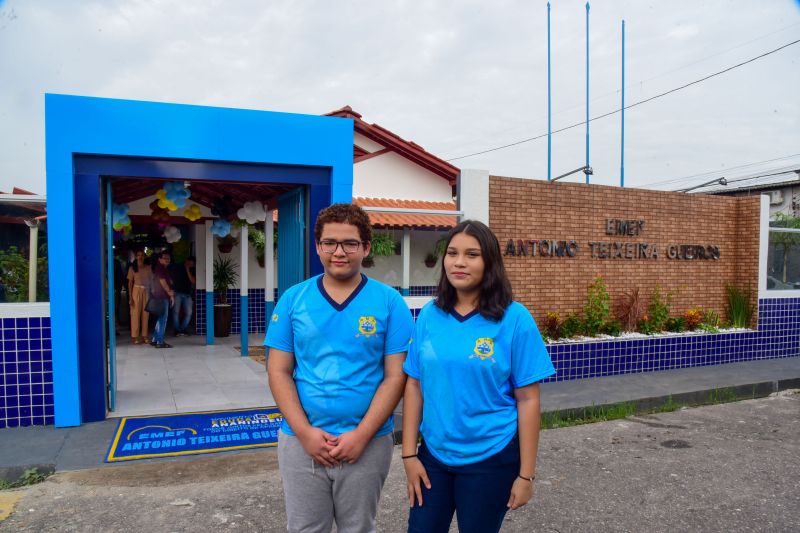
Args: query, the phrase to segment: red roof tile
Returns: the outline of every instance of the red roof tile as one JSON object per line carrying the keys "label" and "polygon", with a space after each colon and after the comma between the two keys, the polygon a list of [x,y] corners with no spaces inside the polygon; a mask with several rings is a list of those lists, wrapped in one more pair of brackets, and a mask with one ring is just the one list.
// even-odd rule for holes
{"label": "red roof tile", "polygon": [[[397,229],[406,227],[414,229],[440,229],[445,230],[454,227],[457,223],[457,217],[446,215],[432,215],[412,213],[386,213],[369,211],[368,215],[373,226],[382,229],[393,228]],[[353,198],[353,203],[362,207],[386,207],[411,209],[456,210],[455,202],[438,202],[373,198]]]}
{"label": "red roof tile", "polygon": [[[440,176],[448,181],[452,187],[455,187],[459,169],[453,165],[435,156],[413,141],[406,140],[378,124],[370,124],[361,119],[362,115],[353,110],[349,105],[325,115],[353,119],[355,131],[395,152],[422,167]],[[354,149],[354,158],[363,157],[364,154],[359,155],[359,150]]]}

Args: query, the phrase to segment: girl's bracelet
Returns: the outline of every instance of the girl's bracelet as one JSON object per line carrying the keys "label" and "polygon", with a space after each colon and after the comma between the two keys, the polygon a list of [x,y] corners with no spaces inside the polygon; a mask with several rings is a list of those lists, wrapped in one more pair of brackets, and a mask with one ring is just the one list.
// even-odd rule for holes
{"label": "girl's bracelet", "polygon": [[518,474],[518,477],[521,479],[528,481],[532,483],[535,479],[535,473],[533,476],[529,477],[522,476],[521,474]]}
{"label": "girl's bracelet", "polygon": [[409,455],[403,456],[400,457],[403,459],[403,460],[412,458],[417,457],[417,453]]}

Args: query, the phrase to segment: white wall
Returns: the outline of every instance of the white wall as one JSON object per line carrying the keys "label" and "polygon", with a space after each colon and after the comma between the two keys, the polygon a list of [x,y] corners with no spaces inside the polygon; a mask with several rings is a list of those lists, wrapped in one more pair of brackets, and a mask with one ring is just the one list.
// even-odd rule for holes
{"label": "white wall", "polygon": [[[411,237],[410,286],[428,286],[437,284],[440,269],[439,265],[429,268],[425,266],[424,259],[427,254],[434,251],[436,242],[441,238],[445,236],[447,232],[426,231],[411,231]],[[375,257],[375,266],[363,269],[364,274],[392,286],[402,286],[402,255],[393,255],[385,257]],[[395,240],[402,243],[402,230],[387,231],[383,230],[374,230],[374,233],[393,233]]]}
{"label": "white wall", "polygon": [[354,144],[370,152],[376,152],[386,147],[366,137],[359,133],[354,132]]}
{"label": "white wall", "polygon": [[447,180],[413,163],[409,160],[393,152],[389,152],[355,164],[353,170],[354,174],[353,183],[353,195],[357,197],[398,199],[449,202],[453,199],[452,189]]}
{"label": "white wall", "polygon": [[[195,225],[195,231],[196,254],[197,262],[196,267],[197,289],[205,290],[205,225]],[[250,244],[248,252],[248,288],[265,288],[265,269],[258,265],[256,258],[256,251]],[[218,239],[215,235],[213,251],[215,258],[221,257],[228,258],[232,258],[237,266],[237,272],[240,272],[241,242],[233,247],[230,253],[226,254],[220,253],[217,247]],[[274,282],[274,286],[277,286],[277,258],[274,264],[272,270]],[[234,288],[239,288],[238,282]]]}

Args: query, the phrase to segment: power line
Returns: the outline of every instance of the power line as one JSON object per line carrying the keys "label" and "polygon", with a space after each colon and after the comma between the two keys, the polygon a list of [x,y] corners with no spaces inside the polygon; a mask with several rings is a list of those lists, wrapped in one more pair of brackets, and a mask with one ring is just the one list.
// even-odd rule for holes
{"label": "power line", "polygon": [[683,182],[690,179],[724,173],[729,173],[732,171],[761,164],[790,159],[794,157],[800,156],[800,153],[796,153],[781,157],[744,164],[732,167],[690,175],[677,178],[672,178],[667,180],[651,183],[650,186],[660,185],[664,185]]}
{"label": "power line", "polygon": [[[800,169],[793,169],[791,170],[787,170],[765,174],[761,174],[753,176],[729,180],[726,180],[725,184],[718,184],[721,185],[725,185],[744,181],[748,181],[761,178],[770,177],[787,174],[794,173],[800,173]],[[710,187],[716,185],[716,183],[709,183],[701,187],[699,186],[696,188]],[[722,188],[720,189],[716,189],[710,192],[722,191],[726,190]],[[775,185],[773,184],[767,184],[770,185]]]}
{"label": "power line", "polygon": [[[629,109],[668,95],[710,79],[738,68],[775,53],[798,43],[800,43],[800,38],[774,49],[729,67],[688,83],[653,96],[633,103],[624,108]],[[447,159],[448,162],[454,161],[488,153],[515,146],[536,140],[547,137],[547,133],[546,133],[500,146],[477,152]],[[587,121],[584,120],[559,129],[553,130],[552,134],[558,133],[584,125]],[[590,118],[589,122],[601,119],[618,113],[622,110],[621,108]]]}
{"label": "power line", "polygon": [[[648,78],[624,85],[627,90],[636,88],[644,84],[701,63],[713,58],[723,55],[729,52],[743,47],[776,34],[781,33],[796,26],[800,25],[800,22],[796,23],[757,37],[718,52],[683,65],[671,70],[660,73]],[[620,90],[616,90],[602,94],[591,99],[590,102],[595,102],[619,94]],[[553,116],[578,108],[583,108],[585,104],[582,103],[559,109],[553,112]]]}

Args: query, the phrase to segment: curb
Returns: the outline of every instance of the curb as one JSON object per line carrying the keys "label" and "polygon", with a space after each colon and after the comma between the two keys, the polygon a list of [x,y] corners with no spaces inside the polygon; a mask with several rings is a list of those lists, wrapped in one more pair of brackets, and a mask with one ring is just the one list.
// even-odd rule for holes
{"label": "curb", "polygon": [[696,407],[752,399],[763,398],[780,391],[795,389],[800,389],[800,378],[785,379],[730,386],[724,386],[682,393],[665,395],[601,404],[594,404],[583,407],[542,411],[542,414],[549,413],[560,413],[565,415],[578,417],[584,413],[587,409],[608,408],[627,403],[635,403],[635,414],[643,414],[663,406],[669,403]]}

